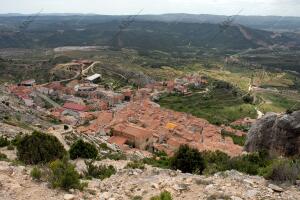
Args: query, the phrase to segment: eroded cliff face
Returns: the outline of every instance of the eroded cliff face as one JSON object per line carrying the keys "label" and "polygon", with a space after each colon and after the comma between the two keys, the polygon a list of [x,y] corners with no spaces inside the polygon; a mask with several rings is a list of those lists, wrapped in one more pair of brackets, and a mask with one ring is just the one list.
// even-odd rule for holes
{"label": "eroded cliff face", "polygon": [[266,149],[269,153],[274,154],[287,156],[300,155],[300,110],[294,112],[290,114],[277,115],[276,113],[268,113],[254,124],[251,128],[248,133],[247,140],[244,148],[247,152],[252,152],[261,150]]}

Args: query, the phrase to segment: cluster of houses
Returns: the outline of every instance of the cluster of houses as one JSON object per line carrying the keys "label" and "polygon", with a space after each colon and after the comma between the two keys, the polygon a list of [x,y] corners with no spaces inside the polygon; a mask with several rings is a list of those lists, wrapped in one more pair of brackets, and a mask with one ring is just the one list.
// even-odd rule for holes
{"label": "cluster of houses", "polygon": [[[94,82],[101,78],[101,74],[95,74],[88,77],[81,81],[77,80],[70,81],[69,83],[65,84],[58,81],[40,85],[36,84],[35,80],[27,80],[15,85],[10,85],[8,89],[13,94],[14,94],[24,102],[28,107],[43,109],[47,112],[54,118],[61,121],[63,123],[75,126],[83,124],[96,117],[99,111],[108,110],[118,104],[129,101],[131,100],[133,92],[130,88],[125,88],[117,92],[108,90]],[[49,105],[51,106],[45,106],[45,103]]]}
{"label": "cluster of houses", "polygon": [[208,81],[206,77],[196,74],[188,74],[183,77],[179,78],[175,78],[174,80],[170,80],[165,82],[157,82],[150,84],[146,85],[145,88],[146,88],[157,91],[161,91],[171,93],[179,93],[185,95],[189,94],[190,92],[190,88],[200,89],[207,85]]}
{"label": "cluster of houses", "polygon": [[222,128],[210,124],[205,120],[194,117],[188,114],[173,111],[161,108],[160,106],[147,99],[132,101],[124,107],[116,112],[109,111],[104,111],[99,114],[97,119],[93,120],[88,126],[81,126],[77,128],[77,131],[82,134],[111,135],[107,142],[118,145],[122,149],[126,151],[132,148],[137,148],[141,150],[152,151],[163,151],[170,155],[171,155],[182,145],[186,144],[201,151],[206,150],[220,150],[232,155],[239,155],[242,151],[242,147],[234,144],[231,138],[226,137],[224,138],[221,134]]}
{"label": "cluster of houses", "polygon": [[189,88],[193,87],[191,88],[199,89],[204,86],[207,85],[208,82],[206,78],[198,75],[199,74],[189,74],[191,75],[187,75],[182,78],[177,78],[171,81],[168,81],[167,84],[167,88],[169,92],[177,92],[183,94],[188,94],[189,92]]}
{"label": "cluster of houses", "polygon": [[197,118],[185,113],[181,113],[161,108],[159,105],[150,100],[151,95],[158,91],[187,93],[190,86],[199,88],[207,84],[207,79],[198,75],[192,74],[172,81],[162,82],[157,82],[146,86],[135,91],[129,88],[124,88],[117,92],[109,90],[95,83],[101,78],[101,74],[94,74],[81,81],[77,80],[73,80],[64,85],[60,82],[56,82],[40,85],[36,85],[34,80],[24,81],[17,85],[10,86],[10,91],[24,101],[29,106],[34,107],[41,106],[36,103],[35,98],[41,98],[51,104],[51,108],[45,109],[51,116],[65,124],[72,126],[78,134],[85,134],[97,136],[105,136],[108,143],[115,144],[125,151],[134,148],[141,150],[154,151],[163,151],[170,155],[172,155],[180,145],[187,144],[200,150],[220,150],[232,155],[239,155],[242,151],[242,147],[234,144],[231,138],[221,136],[221,128],[210,124],[205,120]]}

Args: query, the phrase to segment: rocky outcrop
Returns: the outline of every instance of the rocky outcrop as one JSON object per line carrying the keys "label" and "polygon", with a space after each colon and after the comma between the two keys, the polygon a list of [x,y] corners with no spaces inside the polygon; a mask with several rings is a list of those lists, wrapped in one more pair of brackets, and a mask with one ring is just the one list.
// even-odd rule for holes
{"label": "rocky outcrop", "polygon": [[269,153],[274,154],[287,156],[300,155],[300,111],[296,111],[291,114],[286,114],[278,115],[275,113],[268,113],[254,124],[251,128],[248,133],[247,140],[245,146],[245,151],[252,152],[266,149]]}
{"label": "rocky outcrop", "polygon": [[174,171],[167,169],[162,169],[156,168],[146,165],[144,170],[123,168],[128,161],[117,161],[103,160],[97,164],[112,164],[117,169],[117,173],[110,177],[103,180],[98,179],[84,180],[89,185],[82,191],[70,189],[69,191],[65,191],[51,188],[47,182],[39,181],[33,181],[29,174],[33,166],[17,166],[5,161],[0,161],[0,199],[11,200],[39,200],[43,199],[56,200],[79,200],[83,199],[96,200],[123,200],[142,199],[146,200],[161,193],[162,191],[166,191],[170,192],[173,200],[187,200],[228,199],[232,200],[261,199],[300,199],[300,193],[299,186],[293,185],[289,186],[283,185],[275,185],[258,176],[249,176],[236,171],[229,171],[217,173],[212,176],[204,176],[182,173],[179,171]]}

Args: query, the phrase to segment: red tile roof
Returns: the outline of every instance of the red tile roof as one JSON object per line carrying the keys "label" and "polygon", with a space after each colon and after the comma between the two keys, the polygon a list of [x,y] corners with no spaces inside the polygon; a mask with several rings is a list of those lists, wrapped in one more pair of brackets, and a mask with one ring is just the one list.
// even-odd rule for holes
{"label": "red tile roof", "polygon": [[121,146],[125,144],[127,140],[126,138],[118,136],[113,136],[109,138],[108,141],[109,143],[114,144],[118,144],[116,145]]}
{"label": "red tile roof", "polygon": [[82,111],[86,111],[88,110],[88,106],[87,108],[86,106],[74,103],[65,103],[63,107],[63,108],[72,110],[76,111],[80,111],[84,112]]}
{"label": "red tile roof", "polygon": [[136,138],[148,138],[152,136],[153,134],[154,133],[150,130],[136,126],[129,124],[118,124],[112,128],[116,131],[125,135],[123,136],[130,136]]}

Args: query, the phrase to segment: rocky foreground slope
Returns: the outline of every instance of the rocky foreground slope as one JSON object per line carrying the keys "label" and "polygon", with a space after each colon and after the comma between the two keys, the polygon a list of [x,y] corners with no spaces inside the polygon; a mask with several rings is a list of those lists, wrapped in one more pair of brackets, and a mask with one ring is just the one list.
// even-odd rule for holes
{"label": "rocky foreground slope", "polygon": [[259,120],[253,125],[248,133],[247,140],[245,146],[245,151],[252,152],[265,149],[269,151],[271,154],[275,154],[288,156],[299,155],[300,153],[300,111],[296,111],[290,114],[283,114],[279,115],[275,113],[267,113],[264,117]]}
{"label": "rocky foreground slope", "polygon": [[[82,192],[72,190],[68,192],[51,189],[47,183],[33,181],[30,176],[30,167],[18,166],[12,166],[10,162],[0,161],[0,199],[11,200],[16,199],[21,200],[64,199],[69,200],[73,199],[122,200],[130,200],[139,196],[143,199],[147,200],[165,190],[171,192],[173,199],[177,200],[186,199],[184,200],[207,199],[230,199],[234,200],[249,199],[276,199],[293,200],[300,199],[300,190],[295,186],[277,186],[268,182],[261,177],[245,175],[236,171],[230,171],[219,173],[209,177],[187,174],[176,171],[154,168],[148,165],[145,170],[137,169],[125,169],[127,161],[118,161],[105,160],[97,162],[100,164],[112,164],[118,169],[117,173],[109,178],[102,181],[98,179],[88,180],[88,187]],[[84,167],[84,162],[81,160],[76,162],[77,168],[80,172]]]}

